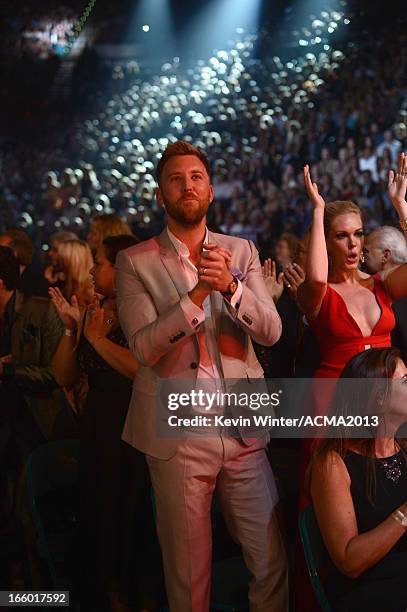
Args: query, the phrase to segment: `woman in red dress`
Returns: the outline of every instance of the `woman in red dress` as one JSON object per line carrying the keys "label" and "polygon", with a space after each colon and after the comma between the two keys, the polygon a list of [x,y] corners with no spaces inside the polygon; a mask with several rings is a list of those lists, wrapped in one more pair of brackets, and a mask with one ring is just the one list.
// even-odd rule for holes
{"label": "woman in red dress", "polygon": [[[313,205],[313,218],[308,249],[305,280],[298,290],[297,297],[298,303],[315,335],[320,348],[321,362],[313,377],[326,380],[315,384],[313,388],[313,414],[327,414],[337,381],[345,365],[353,356],[367,349],[391,346],[390,334],[394,326],[394,316],[391,307],[392,301],[407,295],[407,264],[402,264],[391,272],[383,282],[378,276],[371,276],[361,271],[359,267],[363,252],[364,234],[361,211],[357,205],[348,201],[339,201],[326,204],[319,193],[317,184],[312,182],[308,165],[304,169],[304,179],[308,195]],[[399,156],[397,174],[390,170],[388,186],[389,196],[400,220],[401,229],[407,236],[407,203],[405,199],[407,187],[407,158],[403,152]],[[297,590],[298,612],[305,610],[301,602],[308,595],[307,612],[313,609],[308,581],[304,581],[304,569],[300,561],[297,571]],[[311,454],[312,439],[306,439],[302,444],[300,466],[300,482],[303,488],[305,473]],[[299,512],[309,503],[309,497],[302,487],[299,497]]]}
{"label": "woman in red dress", "polygon": [[[392,301],[407,295],[407,264],[399,265],[383,282],[379,277],[366,274],[359,269],[363,251],[364,234],[360,208],[356,204],[346,201],[333,202],[326,205],[315,184],[311,179],[308,166],[304,167],[304,175],[307,192],[314,207],[306,269],[306,278],[298,291],[298,302],[315,334],[320,347],[321,363],[315,374],[316,378],[338,378],[344,366],[351,357],[365,349],[391,346],[390,333],[394,325],[394,318],[391,306]],[[407,184],[407,157],[400,153],[397,175],[390,171],[388,189],[390,198],[399,216],[401,228],[407,233],[407,203],[405,199]]]}

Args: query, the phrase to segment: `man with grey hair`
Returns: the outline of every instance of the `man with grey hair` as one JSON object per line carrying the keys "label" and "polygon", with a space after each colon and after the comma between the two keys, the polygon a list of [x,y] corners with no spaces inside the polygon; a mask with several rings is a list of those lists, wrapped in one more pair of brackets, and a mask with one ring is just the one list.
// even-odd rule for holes
{"label": "man with grey hair", "polygon": [[[372,274],[378,274],[383,280],[387,277],[389,273],[401,264],[407,262],[407,243],[405,237],[397,228],[390,226],[383,226],[377,228],[369,234],[365,241],[364,248],[364,264],[366,271]],[[400,349],[403,360],[406,362],[407,358],[407,296],[393,302],[392,306],[396,320],[396,324],[392,333],[392,344]]]}
{"label": "man with grey hair", "polygon": [[405,237],[397,228],[390,226],[383,226],[377,228],[370,233],[365,241],[364,250],[365,268],[371,274],[379,274],[383,280],[385,279],[390,272],[399,265],[407,261],[407,243]]}

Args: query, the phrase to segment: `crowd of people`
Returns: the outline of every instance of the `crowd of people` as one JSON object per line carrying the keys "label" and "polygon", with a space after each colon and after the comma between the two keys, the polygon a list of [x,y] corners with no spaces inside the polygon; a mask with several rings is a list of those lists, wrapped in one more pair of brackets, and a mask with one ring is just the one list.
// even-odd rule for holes
{"label": "crowd of people", "polygon": [[[134,346],[134,321],[139,328],[151,308],[139,290],[129,301],[130,268],[123,268],[123,257],[118,265],[122,278],[118,285],[123,311],[116,306],[116,257],[140,242],[116,214],[103,214],[94,218],[85,241],[68,230],[52,235],[48,264],[44,269],[33,258],[33,244],[25,230],[7,229],[0,237],[0,264],[2,319],[1,351],[2,402],[9,408],[2,413],[3,453],[2,485],[4,489],[3,518],[15,512],[15,490],[10,485],[9,459],[22,465],[31,451],[47,440],[79,434],[81,442],[80,557],[87,569],[75,586],[85,609],[124,609],[123,595],[132,583],[133,605],[154,610],[160,588],[160,559],[155,538],[149,479],[144,454],[142,427],[129,431],[129,402],[140,418],[142,392],[131,400],[132,381],[136,376],[145,387],[145,368],[158,359],[149,356],[157,339],[140,336],[140,349]],[[268,376],[304,376],[301,363],[307,362],[306,376],[337,378],[376,377],[380,368],[385,368],[382,378],[404,379],[407,373],[401,354],[406,355],[407,341],[405,326],[407,244],[402,232],[407,232],[407,159],[401,151],[396,172],[390,171],[387,191],[402,228],[378,227],[365,239],[360,207],[347,200],[326,204],[306,165],[303,178],[312,208],[313,221],[310,232],[295,246],[291,235],[282,236],[279,251],[282,271],[278,273],[275,261],[263,265],[264,289],[274,309],[275,302],[283,324],[283,335],[273,333],[270,350],[257,331],[253,337],[258,355]],[[322,445],[302,444],[300,468],[300,506],[313,500],[324,539],[339,573],[329,582],[332,598],[342,611],[363,600],[382,606],[392,596],[393,611],[400,612],[405,601],[402,579],[392,568],[403,566],[405,554],[404,447],[397,430],[407,421],[399,388],[385,395],[385,433],[378,430],[376,446],[353,438]],[[361,489],[354,488],[371,464],[361,465],[357,455],[376,458],[385,471],[384,481],[379,466],[377,480],[393,488],[385,502],[381,500],[373,523]],[[345,480],[341,485],[354,521],[350,521],[342,537],[362,539],[353,554],[343,551],[343,538],[331,536],[330,524],[342,521],[331,508],[330,471]],[[181,223],[181,211],[160,185],[157,202],[164,206],[173,226]],[[315,413],[327,414],[335,386],[316,395]],[[142,272],[148,273],[147,260],[161,266],[160,259],[148,253],[155,239],[139,243],[147,253],[140,249]],[[188,143],[173,144],[175,159],[193,158],[197,149]],[[360,533],[362,524],[384,533],[380,547]],[[200,194],[193,182],[198,171],[194,162],[190,178],[180,178],[191,187],[170,187]],[[158,371],[168,373],[171,362],[179,367],[185,360],[179,353],[175,361],[164,356]],[[163,551],[167,591],[175,598],[172,580]],[[234,251],[222,247],[219,252],[230,267]],[[304,494],[307,466],[313,466],[309,492]],[[203,259],[200,275],[203,283],[212,259]],[[344,412],[344,394],[338,390],[334,399]],[[397,335],[392,337],[398,349],[391,349],[391,334],[396,323]],[[286,596],[278,594],[282,609],[286,609]],[[169,342],[179,340],[186,333],[178,332]],[[46,400],[48,407],[46,416],[40,405]],[[124,428],[128,444],[120,440]],[[253,323],[245,313],[242,321]],[[316,348],[312,361],[308,356]],[[135,525],[144,524],[142,532]]]}
{"label": "crowd of people", "polygon": [[[326,200],[350,198],[363,208],[368,229],[395,221],[386,191],[386,178],[389,168],[395,168],[398,152],[406,142],[404,69],[406,60],[403,29],[400,21],[384,46],[371,39],[355,46],[337,45],[327,36],[326,50],[314,46],[313,51],[294,58],[256,57],[256,46],[271,44],[271,37],[266,35],[243,35],[231,48],[217,53],[207,62],[188,63],[174,60],[163,65],[161,75],[141,74],[135,63],[115,67],[100,93],[95,98],[92,114],[80,119],[67,130],[54,125],[48,142],[33,148],[34,155],[28,155],[25,145],[10,146],[2,156],[2,219],[7,226],[22,222],[39,245],[49,244],[49,234],[65,228],[86,235],[91,215],[114,211],[142,238],[153,235],[162,224],[162,217],[153,197],[155,185],[152,169],[166,144],[177,137],[185,137],[207,150],[212,162],[216,197],[210,221],[224,231],[257,240],[263,257],[269,255],[272,244],[282,232],[289,232],[301,236],[309,224],[312,214],[301,180],[302,164],[308,162]],[[342,14],[337,27],[346,28]],[[393,59],[396,54],[399,59],[395,70]],[[327,14],[325,26],[333,17]]]}
{"label": "crowd of people", "polygon": [[[221,461],[209,442],[206,447],[155,443],[150,420],[158,376],[214,378],[227,366],[267,378],[327,378],[333,385],[316,390],[315,413],[347,415],[351,409],[383,417],[369,440],[349,437],[347,430],[333,440],[297,444],[299,510],[311,504],[333,565],[324,585],[334,609],[343,612],[369,605],[372,611],[404,612],[407,605],[404,584],[407,516],[405,406],[402,383],[407,376],[407,243],[407,120],[405,24],[401,18],[385,41],[365,40],[360,45],[339,43],[332,36],[351,22],[346,13],[325,11],[297,36],[312,52],[284,59],[256,53],[270,41],[270,34],[244,35],[226,50],[216,51],[208,62],[184,63],[177,57],[163,65],[161,74],[143,73],[135,62],[115,67],[103,95],[95,96],[92,116],[77,116],[73,124],[38,145],[9,142],[0,155],[0,397],[3,408],[0,415],[0,512],[3,523],[18,520],[20,477],[30,452],[50,440],[80,437],[80,522],[75,550],[78,562],[71,576],[75,596],[82,610],[154,610],[163,603],[164,580],[171,609],[184,612],[191,588],[191,611],[209,601],[210,544],[201,519],[210,515],[209,500],[216,485],[229,527],[242,549],[253,578],[249,592],[250,605],[262,609],[261,599],[277,602],[281,612],[288,608],[287,561],[276,511],[279,495],[261,443],[244,452],[230,439]],[[248,465],[256,456],[270,497],[249,510],[256,515],[258,555],[253,552],[229,496],[240,475],[231,464]],[[298,559],[296,592],[291,575],[292,610],[312,610]],[[345,379],[367,379],[368,409],[347,396]],[[194,468],[191,448],[205,457],[207,473],[198,475],[199,486],[189,489],[185,466]],[[199,561],[184,549],[185,524],[191,524],[201,552]],[[200,235],[191,231],[186,207],[201,202]],[[186,507],[175,504],[175,491],[185,483]],[[273,517],[269,533],[256,513],[262,509]],[[216,307],[208,302],[211,291],[222,297]],[[255,491],[258,482],[251,471],[248,490]],[[209,338],[221,329],[218,350]],[[275,556],[262,554],[269,539]],[[9,566],[1,579],[10,586]],[[259,250],[262,278],[253,245]],[[287,533],[291,547],[296,535]],[[155,522],[163,556],[159,552]]]}
{"label": "crowd of people", "polygon": [[56,7],[51,5],[47,8],[42,6],[35,14],[29,6],[24,6],[19,14],[11,13],[9,7],[5,11],[4,19],[8,32],[2,43],[3,48],[14,55],[31,56],[39,60],[43,60],[55,55],[63,55],[67,50],[67,45],[74,35],[74,28],[79,16],[72,8],[63,5]]}

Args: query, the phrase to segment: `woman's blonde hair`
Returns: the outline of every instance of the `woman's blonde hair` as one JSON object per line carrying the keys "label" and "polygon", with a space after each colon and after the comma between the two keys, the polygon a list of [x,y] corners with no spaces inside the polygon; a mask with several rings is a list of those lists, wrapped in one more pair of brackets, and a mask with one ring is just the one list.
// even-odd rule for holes
{"label": "woman's blonde hair", "polygon": [[59,266],[65,277],[65,295],[69,300],[74,293],[80,302],[87,302],[86,296],[92,293],[92,281],[90,275],[90,271],[93,266],[93,257],[89,245],[85,242],[81,240],[66,240],[58,244],[58,252]]}
{"label": "woman's blonde hair", "polygon": [[358,205],[353,202],[349,201],[334,201],[326,204],[324,212],[324,229],[325,237],[327,237],[331,226],[334,219],[341,214],[352,213],[358,214],[361,218],[363,223],[362,212]]}
{"label": "woman's blonde hair", "polygon": [[92,229],[97,234],[98,245],[101,245],[104,239],[109,236],[124,235],[132,235],[132,232],[128,224],[123,221],[117,216],[113,214],[104,214],[95,217],[92,221]]}

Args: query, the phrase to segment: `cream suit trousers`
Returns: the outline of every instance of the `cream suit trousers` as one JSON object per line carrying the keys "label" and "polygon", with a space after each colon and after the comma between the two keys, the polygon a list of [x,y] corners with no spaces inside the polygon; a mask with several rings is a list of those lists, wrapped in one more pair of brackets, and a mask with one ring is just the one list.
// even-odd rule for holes
{"label": "cream suit trousers", "polygon": [[250,612],[288,612],[288,575],[286,553],[276,514],[278,496],[274,479],[264,447],[266,441],[260,438],[257,444],[246,447],[238,439],[222,437],[205,437],[192,434],[179,445],[176,455],[167,461],[147,456],[156,500],[157,528],[162,550],[167,593],[171,612],[208,612],[210,596],[212,544],[211,515],[212,499],[215,489],[225,521],[232,536],[241,545],[245,562],[252,576],[249,589]]}

